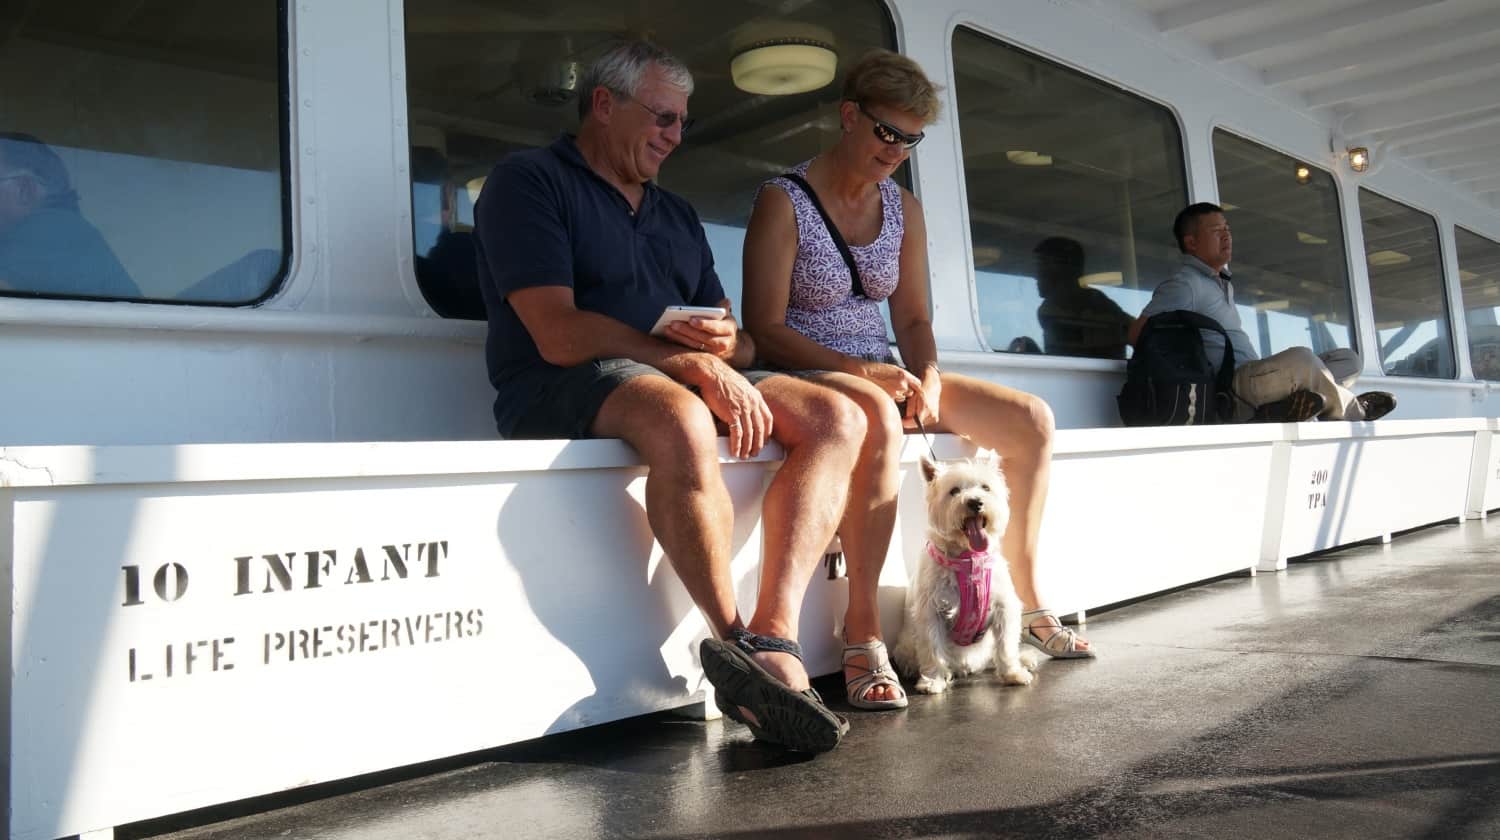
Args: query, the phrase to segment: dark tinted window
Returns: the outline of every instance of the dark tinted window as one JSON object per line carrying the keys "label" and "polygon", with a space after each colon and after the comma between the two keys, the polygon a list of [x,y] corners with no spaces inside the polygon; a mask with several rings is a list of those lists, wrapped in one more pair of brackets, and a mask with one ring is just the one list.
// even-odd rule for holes
{"label": "dark tinted window", "polygon": [[[696,80],[688,111],[698,121],[661,170],[660,185],[687,198],[701,216],[726,293],[739,305],[743,235],[758,185],[833,144],[839,129],[837,106],[843,71],[871,47],[894,48],[894,32],[883,2],[818,0],[785,4],[664,0],[644,6],[601,0],[569,0],[540,4],[523,0],[411,0],[406,5],[408,92],[411,131],[413,230],[418,282],[428,302],[444,317],[484,318],[476,282],[472,242],[473,202],[492,167],[509,151],[550,144],[560,133],[577,131],[577,82],[583,68],[617,37],[649,30],[650,37],[689,66]],[[786,95],[752,93],[737,87],[730,61],[748,45],[790,36],[832,44],[837,74],[812,91]],[[778,68],[765,66],[759,71],[774,76]]]}
{"label": "dark tinted window", "polygon": [[170,0],[128,4],[83,0],[65,3],[16,3],[0,7],[0,230],[0,293],[31,296],[104,298],[207,303],[247,303],[268,295],[282,272],[284,259],[282,7],[278,3]]}
{"label": "dark tinted window", "polygon": [[961,27],[953,37],[956,88],[954,95],[962,144],[980,319],[988,345],[997,350],[1124,359],[1126,327],[1150,298],[1150,291],[1179,264],[1170,224],[1187,201],[1181,141],[1176,121],[1166,108]]}
{"label": "dark tinted window", "polygon": [[1457,227],[1455,235],[1464,309],[1474,375],[1479,379],[1500,380],[1500,320],[1500,244]]}
{"label": "dark tinted window", "polygon": [[1361,188],[1359,197],[1371,294],[1383,369],[1387,374],[1442,378],[1456,376],[1444,285],[1437,224],[1432,216]]}
{"label": "dark tinted window", "polygon": [[1352,310],[1345,245],[1337,189],[1333,174],[1221,130],[1214,131],[1213,144],[1220,199],[1234,236],[1233,265],[1235,294],[1243,326],[1262,357],[1296,346],[1311,347],[1316,353],[1353,345]]}

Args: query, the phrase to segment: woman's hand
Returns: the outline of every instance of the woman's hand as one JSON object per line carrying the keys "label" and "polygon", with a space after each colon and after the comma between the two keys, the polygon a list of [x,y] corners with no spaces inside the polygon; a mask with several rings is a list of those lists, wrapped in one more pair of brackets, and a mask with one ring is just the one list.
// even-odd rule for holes
{"label": "woman's hand", "polygon": [[922,400],[919,413],[909,403],[907,419],[920,418],[925,427],[930,429],[936,426],[940,419],[939,408],[941,400],[942,383],[940,373],[935,365],[929,365],[924,368],[921,383]]}
{"label": "woman's hand", "polygon": [[915,417],[922,416],[925,423],[927,415],[917,413],[925,410],[927,402],[921,382],[907,370],[897,365],[877,362],[863,362],[859,370],[859,375],[875,384],[890,396],[895,402],[904,406],[903,417],[903,425],[907,428],[915,428]]}
{"label": "woman's hand", "polygon": [[921,382],[909,372],[900,366],[878,362],[862,362],[859,371],[859,375],[875,384],[888,394],[894,401],[901,402],[907,400],[913,392],[921,390]]}

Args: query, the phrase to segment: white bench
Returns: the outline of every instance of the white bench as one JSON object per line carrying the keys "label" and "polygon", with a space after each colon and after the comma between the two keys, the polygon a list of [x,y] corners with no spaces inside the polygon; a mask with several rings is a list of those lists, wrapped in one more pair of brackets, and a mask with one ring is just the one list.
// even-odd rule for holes
{"label": "white bench", "polygon": [[[693,659],[705,626],[650,536],[641,504],[644,472],[630,449],[615,441],[216,445],[165,447],[27,447],[0,449],[0,581],[7,591],[5,711],[12,837],[29,839],[109,832],[114,825],[504,744],[703,700],[704,681]],[[1090,429],[1058,433],[1051,495],[1042,535],[1044,584],[1058,612],[1074,613],[1233,572],[1283,566],[1285,557],[1500,506],[1493,420],[1434,420],[1179,429]],[[737,515],[732,568],[743,607],[753,605],[759,558],[759,498],[779,456],[774,448],[752,462],[723,460]],[[918,458],[925,445],[910,436],[896,539],[882,579],[883,621],[890,637],[898,630],[903,589],[925,533]],[[846,584],[818,574],[810,587],[801,629],[811,671],[836,671]],[[968,454],[964,442],[945,435],[934,442],[940,458]],[[1306,506],[1316,477],[1326,476],[1327,504]]]}

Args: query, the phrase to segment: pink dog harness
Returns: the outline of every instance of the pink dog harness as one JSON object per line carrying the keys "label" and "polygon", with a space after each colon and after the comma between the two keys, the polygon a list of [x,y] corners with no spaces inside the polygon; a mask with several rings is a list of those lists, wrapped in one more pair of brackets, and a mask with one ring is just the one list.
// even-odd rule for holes
{"label": "pink dog harness", "polygon": [[993,559],[988,551],[962,551],[957,558],[948,556],[929,541],[927,545],[928,554],[935,563],[954,572],[960,596],[960,608],[950,632],[950,637],[954,644],[961,646],[971,645],[981,637],[988,628],[990,619],[990,594]]}

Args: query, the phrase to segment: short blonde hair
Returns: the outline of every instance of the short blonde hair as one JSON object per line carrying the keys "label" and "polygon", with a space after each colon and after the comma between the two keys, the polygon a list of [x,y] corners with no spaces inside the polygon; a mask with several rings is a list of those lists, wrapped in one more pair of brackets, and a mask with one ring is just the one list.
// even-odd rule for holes
{"label": "short blonde hair", "polygon": [[917,63],[908,57],[888,50],[878,49],[866,53],[846,74],[842,98],[864,104],[881,105],[907,112],[929,124],[935,121],[941,108],[938,92],[942,89],[932,82]]}

